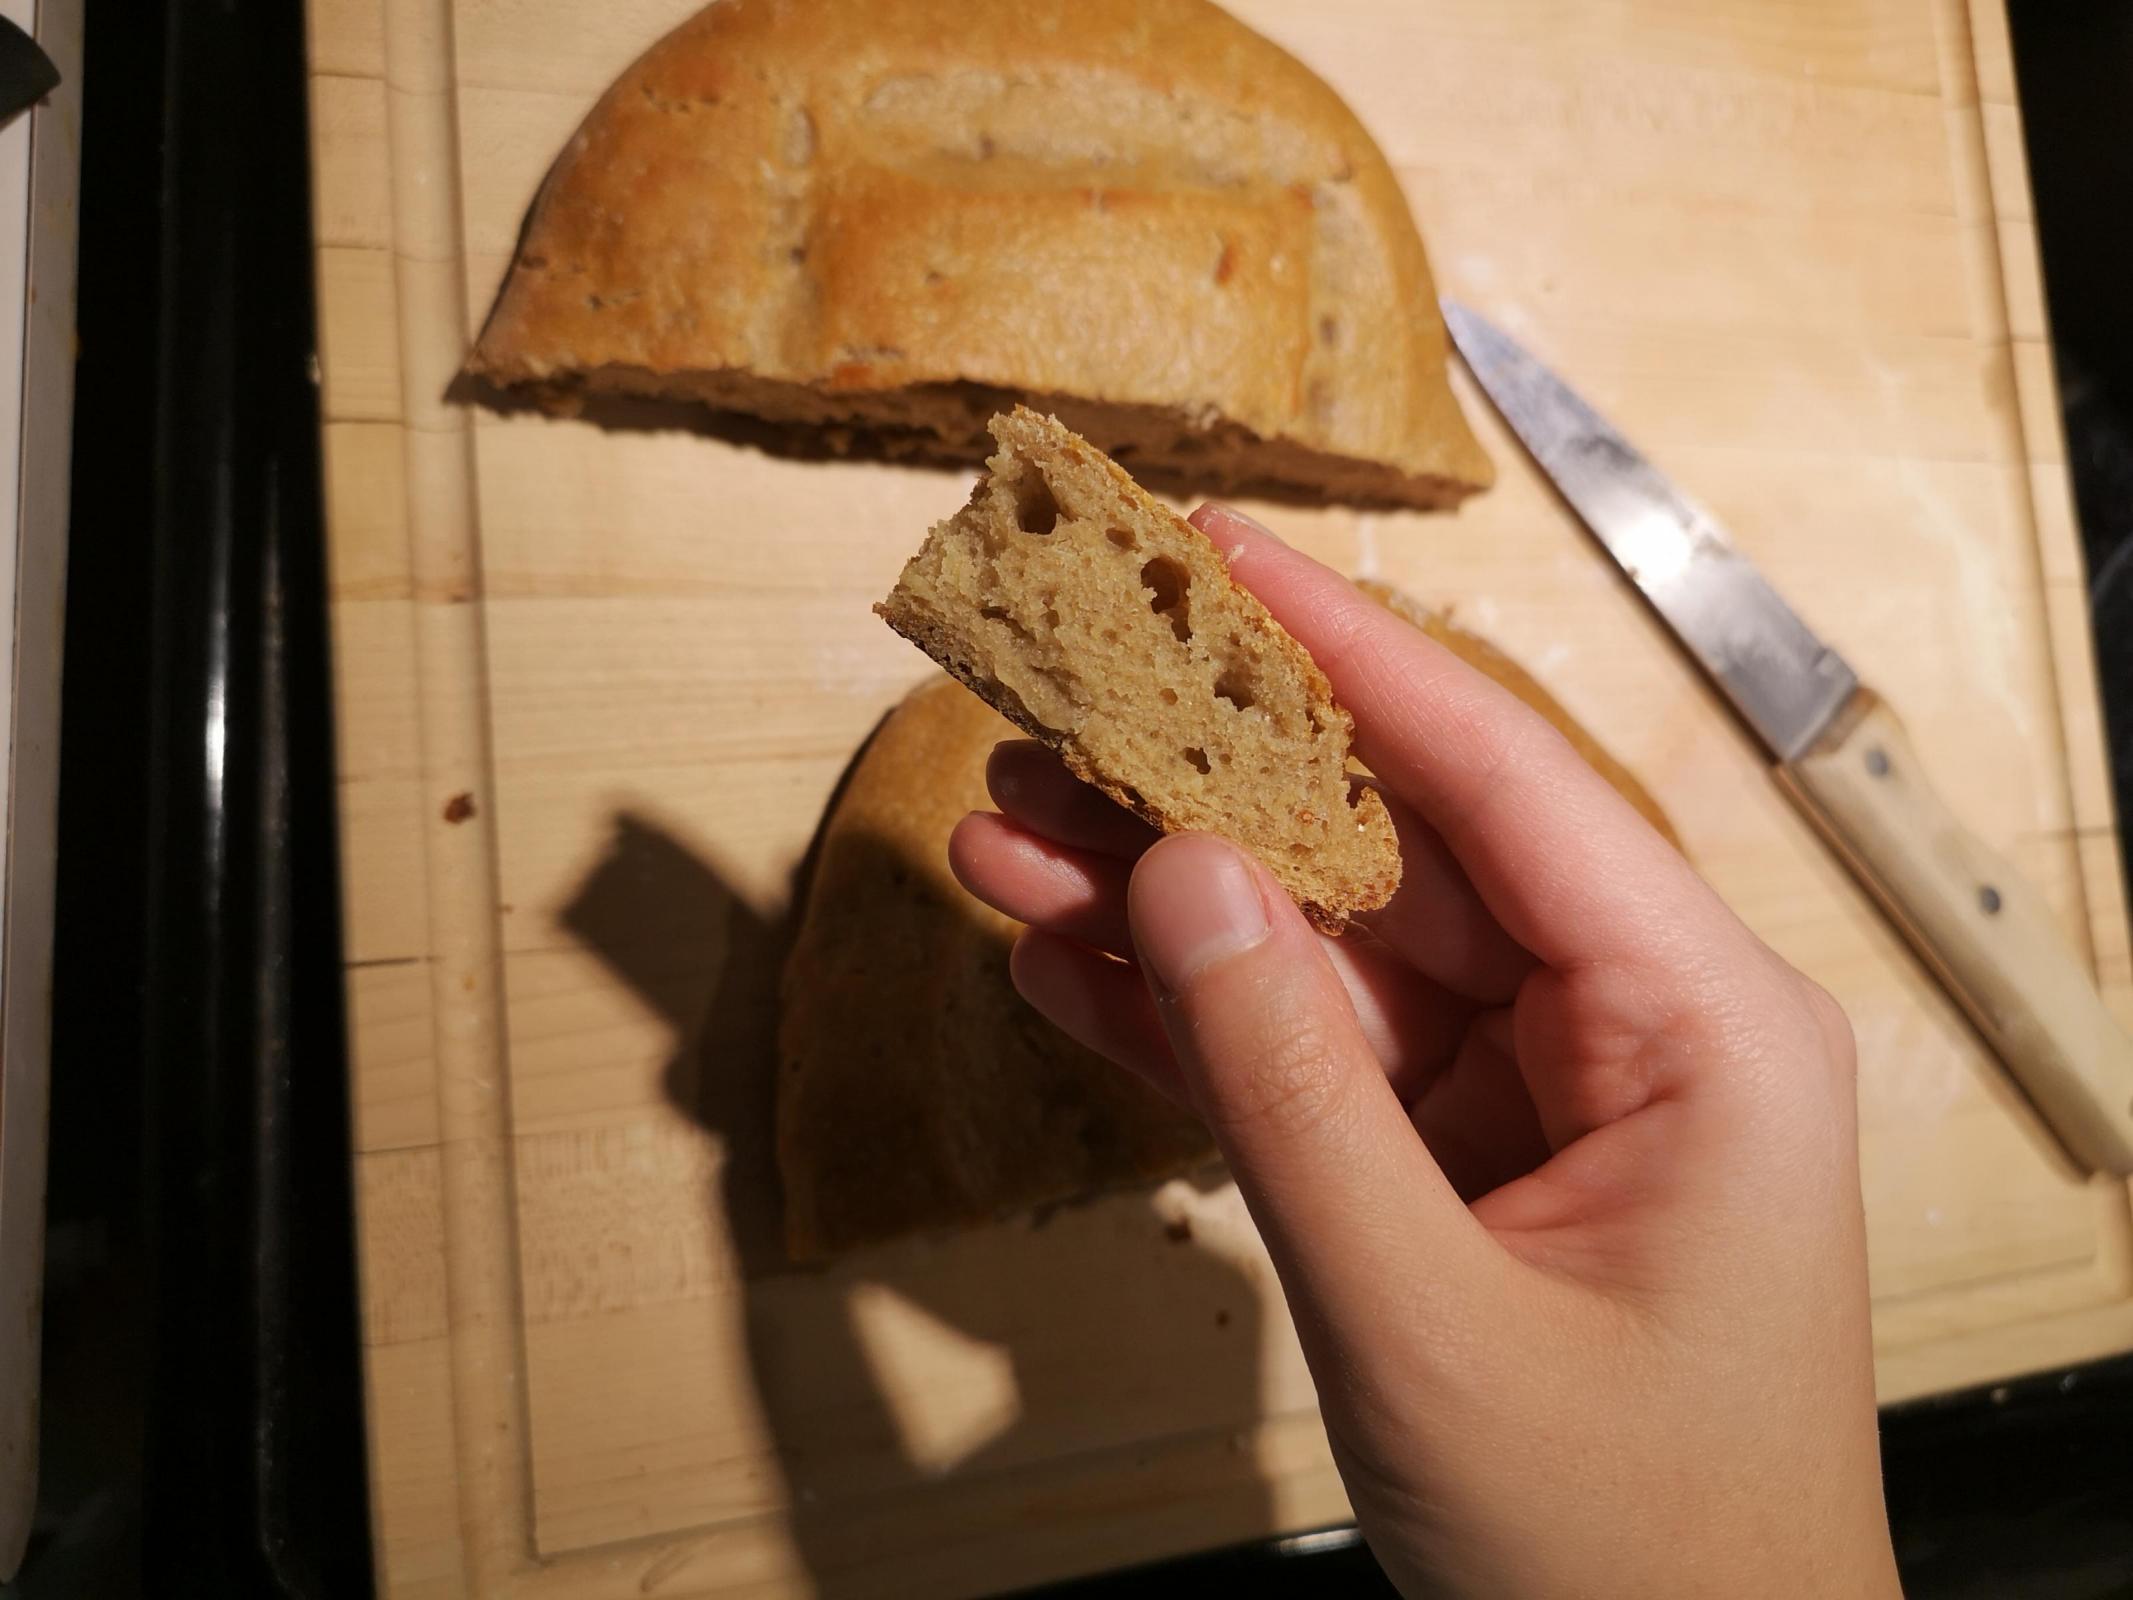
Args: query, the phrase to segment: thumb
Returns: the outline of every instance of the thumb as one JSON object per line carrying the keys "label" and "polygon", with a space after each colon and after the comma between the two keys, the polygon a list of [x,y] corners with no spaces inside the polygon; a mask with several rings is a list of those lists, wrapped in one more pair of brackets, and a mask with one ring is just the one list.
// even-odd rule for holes
{"label": "thumb", "polygon": [[[1447,1301],[1476,1292],[1493,1246],[1429,1155],[1361,1032],[1347,994],[1316,934],[1284,891],[1251,855],[1214,836],[1188,834],[1166,838],[1145,852],[1131,878],[1127,905],[1135,944],[1178,1063],[1186,1093],[1221,1147],[1277,1268],[1315,1368],[1324,1356],[1357,1378],[1374,1328],[1399,1325],[1412,1340],[1422,1319],[1450,1332],[1465,1321]],[[1420,1284],[1431,1305],[1388,1304],[1388,1298]]]}

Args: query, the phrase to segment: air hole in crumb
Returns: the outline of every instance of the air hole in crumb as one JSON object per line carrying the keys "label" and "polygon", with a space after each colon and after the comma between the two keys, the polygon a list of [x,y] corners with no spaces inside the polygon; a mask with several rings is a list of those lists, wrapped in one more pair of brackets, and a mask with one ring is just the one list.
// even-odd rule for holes
{"label": "air hole in crumb", "polygon": [[1217,678],[1214,687],[1216,697],[1227,701],[1240,711],[1251,708],[1257,700],[1249,673],[1237,667],[1225,669]]}
{"label": "air hole in crumb", "polygon": [[1056,629],[1060,623],[1060,615],[1055,608],[1048,607],[1044,613],[1044,621],[1049,628]]}
{"label": "air hole in crumb", "polygon": [[1056,527],[1061,513],[1059,503],[1041,473],[1034,465],[1024,461],[1022,473],[1013,485],[1017,524],[1024,533],[1041,536],[1051,534]]}
{"label": "air hole in crumb", "polygon": [[1135,547],[1136,541],[1134,534],[1128,530],[1116,527],[1112,527],[1106,530],[1106,537],[1111,544],[1121,550],[1130,550]]}
{"label": "air hole in crumb", "polygon": [[1318,334],[1321,344],[1330,348],[1336,343],[1339,329],[1337,319],[1330,315],[1320,317],[1318,324]]}
{"label": "air hole in crumb", "polygon": [[1183,751],[1184,759],[1199,772],[1205,774],[1210,773],[1210,763],[1205,751],[1196,747],[1189,747]]}
{"label": "air hole in crumb", "polygon": [[1035,638],[1029,628],[1004,608],[996,606],[985,606],[979,611],[982,618],[999,622],[1015,637],[1025,643],[1035,643]]}
{"label": "air hole in crumb", "polygon": [[1192,635],[1189,619],[1189,580],[1182,566],[1171,558],[1157,556],[1142,566],[1140,577],[1143,587],[1151,592],[1151,611],[1167,619],[1177,640],[1188,641]]}
{"label": "air hole in crumb", "polygon": [[1159,688],[1159,697],[1165,705],[1175,705],[1179,699],[1175,690],[1167,686]]}

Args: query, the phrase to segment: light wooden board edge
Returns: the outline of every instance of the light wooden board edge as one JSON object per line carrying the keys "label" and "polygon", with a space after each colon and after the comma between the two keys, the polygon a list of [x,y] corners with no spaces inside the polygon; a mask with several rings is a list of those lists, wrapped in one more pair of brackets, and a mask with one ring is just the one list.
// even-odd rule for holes
{"label": "light wooden board edge", "polygon": [[[393,219],[391,251],[403,387],[399,421],[406,468],[420,725],[434,1055],[448,1276],[450,1406],[463,1568],[456,1588],[481,1595],[738,1593],[717,1580],[724,1558],[776,1536],[759,1520],[541,1560],[535,1552],[518,1291],[492,828],[445,825],[426,798],[463,792],[474,797],[477,819],[494,817],[470,421],[443,398],[470,328],[463,288],[450,0],[382,0]],[[2048,584],[2069,582],[2060,542],[2072,535],[2060,478],[2064,464],[2040,308],[2009,305],[2010,282],[2034,287],[2034,240],[2019,165],[1998,171],[2009,125],[2020,150],[2000,0],[1936,0],[1944,94],[1981,297],[1997,319],[2028,495],[2027,522]],[[2089,643],[2078,605],[2047,613],[2057,672],[2057,721],[2083,859],[2089,946],[2107,997],[2122,1018],[2133,1016],[2133,969]],[[1907,1345],[1881,1354],[1876,1364],[1884,1401],[2106,1353],[2133,1343],[2133,1308],[2116,1304]],[[1336,1513],[1342,1498],[1310,1419],[1272,1418],[1256,1429],[1262,1466],[1287,1470],[1283,1509],[1294,1526]],[[2123,1199],[2104,1191],[2098,1201],[2123,1218]]]}
{"label": "light wooden board edge", "polygon": [[428,879],[429,961],[447,1274],[450,1390],[462,1555],[471,1592],[497,1595],[533,1567],[532,1502],[512,1185],[493,802],[471,421],[464,408],[446,400],[466,339],[450,0],[385,0],[384,31],[395,289],[398,299],[410,571],[412,575],[423,797],[463,793],[473,800],[472,825],[451,823],[425,805],[424,850]]}
{"label": "light wooden board edge", "polygon": [[[2026,465],[2024,518],[2037,564],[2038,586],[2050,597],[2083,593],[2085,580],[2066,482],[2067,467],[2022,140],[2021,113],[2014,91],[2004,0],[1937,0],[1944,102],[1949,108],[1958,202],[1985,308],[1993,315],[2005,390],[2012,398],[2014,451]],[[2070,812],[2084,862],[2083,891],[2090,955],[2104,997],[2122,1023],[2133,1027],[2133,964],[2114,800],[2102,738],[2100,696],[2085,605],[2046,604],[2046,628],[2053,652],[2058,743],[2070,790]]]}
{"label": "light wooden board edge", "polygon": [[[2056,743],[2075,836],[2086,958],[2106,1007],[2124,1027],[2133,1028],[2133,941],[2085,599],[2085,574],[2072,513],[2058,392],[2053,367],[2004,0],[1936,0],[1935,26],[1959,220],[1972,265],[1975,305],[1997,354],[2003,391],[2010,396],[2010,455],[2023,464],[2024,501],[2017,509],[2035,562],[2052,659]],[[2093,1265],[2098,1288],[2120,1298],[2099,1312],[2038,1318],[1877,1354],[1877,1393],[1886,1401],[2098,1356],[2124,1350],[2133,1340],[2133,1237],[2133,1184],[2100,1177],[2092,1182],[2102,1249]]]}

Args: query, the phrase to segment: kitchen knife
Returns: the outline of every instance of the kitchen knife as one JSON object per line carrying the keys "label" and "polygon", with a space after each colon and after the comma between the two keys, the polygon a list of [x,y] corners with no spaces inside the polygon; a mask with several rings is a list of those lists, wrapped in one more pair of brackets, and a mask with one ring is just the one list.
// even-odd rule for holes
{"label": "kitchen knife", "polygon": [[1442,308],[1453,339],[1478,382],[1547,476],[1775,757],[1777,779],[1961,1005],[2074,1160],[2088,1170],[2133,1175],[2133,1042],[2113,1019],[2041,898],[1953,815],[1927,782],[1897,718],[1839,655],[1812,632],[1733,545],[1723,529],[1554,374],[1486,320],[1448,300]]}

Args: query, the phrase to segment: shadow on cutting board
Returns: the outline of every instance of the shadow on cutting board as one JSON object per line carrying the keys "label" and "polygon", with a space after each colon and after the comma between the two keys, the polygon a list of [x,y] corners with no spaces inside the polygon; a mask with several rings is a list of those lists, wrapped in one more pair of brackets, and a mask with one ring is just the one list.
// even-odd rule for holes
{"label": "shadow on cutting board", "polygon": [[[677,1045],[664,1082],[673,1104],[723,1143],[719,1193],[709,1199],[742,1265],[747,1362],[787,1494],[792,1539],[817,1591],[833,1594],[864,1584],[881,1517],[924,1525],[966,1585],[972,1570],[949,1554],[967,1534],[929,1485],[999,1476],[1014,1466],[1089,1452],[1088,1492],[1049,1512],[1040,1493],[1024,1491],[1015,1512],[1029,1520],[1029,1539],[1063,1552],[1037,1565],[1063,1571],[1103,1538],[1090,1524],[1123,1503],[1135,1517],[1188,1492],[1196,1504],[1186,1519],[1207,1544],[1266,1532],[1272,1503],[1248,1452],[1229,1448],[1228,1434],[1259,1414],[1262,1332],[1257,1295],[1240,1270],[1170,1229],[1160,1272],[1118,1270],[1118,1212],[1105,1207],[1065,1207],[1051,1218],[1009,1220],[944,1246],[896,1245],[854,1254],[825,1270],[792,1268],[784,1257],[773,1125],[779,975],[793,928],[761,918],[704,862],[651,822],[620,814],[608,852],[565,911],[564,924],[667,1021]],[[950,1437],[900,1416],[861,1332],[861,1304],[878,1319],[884,1292],[983,1351],[970,1362],[976,1395],[947,1397]],[[1132,1446],[1179,1423],[1224,1434],[1185,1482],[1140,1477]],[[714,971],[676,972],[676,950],[725,950]],[[1131,1210],[1134,1244],[1165,1229],[1158,1215]],[[1042,1228],[1042,1271],[1023,1268]],[[917,1409],[938,1421],[942,1396]]]}

